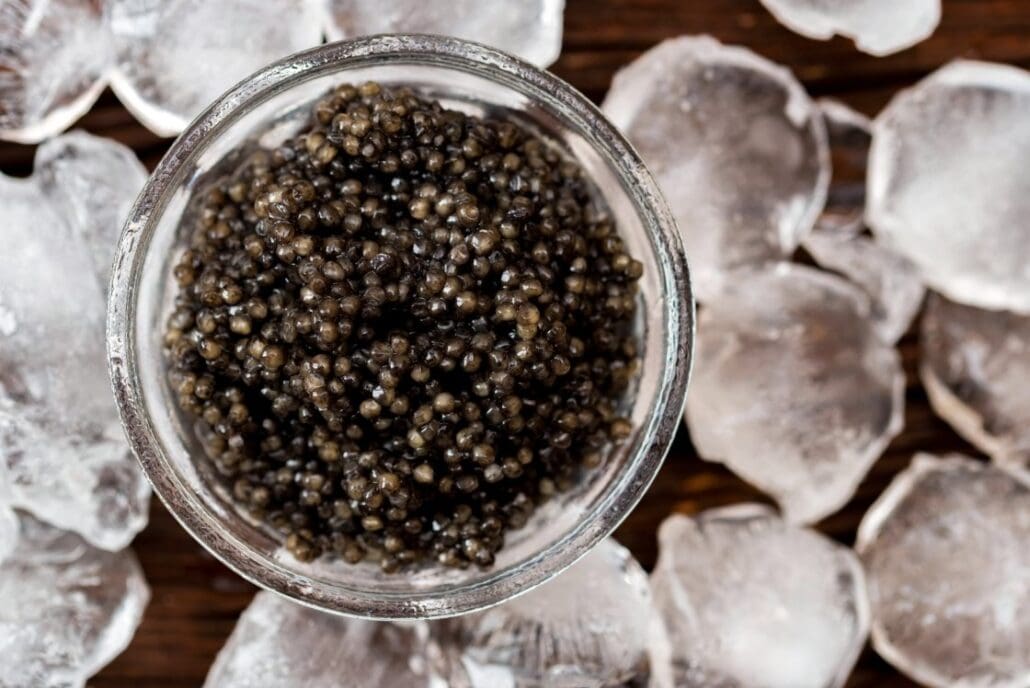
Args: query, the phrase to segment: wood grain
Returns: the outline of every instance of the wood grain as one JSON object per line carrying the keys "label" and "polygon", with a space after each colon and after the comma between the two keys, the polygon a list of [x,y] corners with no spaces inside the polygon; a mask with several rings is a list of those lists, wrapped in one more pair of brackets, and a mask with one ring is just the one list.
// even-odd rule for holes
{"label": "wood grain", "polygon": [[[1026,0],[945,0],[942,24],[930,39],[909,50],[881,59],[858,53],[847,40],[811,41],[785,30],[754,0],[567,0],[564,52],[553,70],[598,102],[602,98],[614,71],[662,39],[686,33],[710,33],[725,42],[741,44],[793,69],[814,96],[831,95],[868,114],[875,114],[895,92],[955,57],[970,57],[1030,67],[1030,3]],[[134,543],[154,594],[142,625],[128,650],[89,683],[97,688],[197,686],[255,590],[201,550],[155,500],[150,525]],[[705,508],[748,500],[763,500],[762,495],[719,466],[699,461],[685,432],[682,428],[662,471],[643,502],[616,534],[648,568],[656,557],[655,529],[670,512],[694,513]],[[871,471],[851,503],[819,525],[820,530],[849,545],[864,511],[917,450],[975,452],[932,413],[916,375],[918,344],[911,332],[900,344],[908,380],[906,428]],[[78,126],[130,145],[150,168],[154,166],[169,143],[142,129],[108,91]],[[854,688],[915,686],[867,649],[847,686]],[[30,172],[33,147],[0,142],[0,171],[21,176]]]}

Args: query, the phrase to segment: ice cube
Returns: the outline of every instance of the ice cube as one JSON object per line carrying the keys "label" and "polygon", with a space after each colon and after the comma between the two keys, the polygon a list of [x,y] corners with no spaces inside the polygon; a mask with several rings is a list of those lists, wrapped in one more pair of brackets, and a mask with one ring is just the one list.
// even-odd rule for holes
{"label": "ice cube", "polygon": [[21,536],[15,551],[0,564],[0,657],[4,657],[4,668],[0,683],[3,687],[70,688],[81,686],[127,647],[140,622],[150,594],[137,560],[131,550],[110,552],[94,548],[75,535],[52,528],[24,514],[21,519]]}
{"label": "ice cube", "polygon": [[920,372],[933,408],[965,438],[1000,462],[1030,467],[1030,368],[1030,317],[1002,311],[988,311],[954,303],[933,293],[923,317]]}
{"label": "ice cube", "polygon": [[14,511],[5,504],[0,503],[0,562],[3,562],[14,550],[18,539],[19,525],[17,517]]}
{"label": "ice cube", "polygon": [[569,570],[548,583],[492,609],[430,624],[431,637],[445,660],[438,669],[445,684],[457,688],[543,688],[597,688],[626,685],[671,688],[667,637],[651,598],[647,575],[626,549],[611,539],[602,542]]}
{"label": "ice cube", "polygon": [[325,17],[322,3],[317,0],[283,0],[271,8],[266,0],[105,0],[105,8],[113,35],[116,67],[111,76],[111,87],[124,105],[149,129],[160,136],[176,135],[199,113],[228,88],[270,62],[302,49],[320,44]]}
{"label": "ice cube", "polygon": [[816,532],[787,524],[764,505],[746,504],[706,511],[691,519],[682,515],[669,516],[659,529],[659,559],[651,579],[655,600],[664,617],[672,646],[676,685],[683,688],[826,688],[843,685],[863,646],[868,632],[868,607],[861,567],[854,553]]}
{"label": "ice cube", "polygon": [[42,144],[36,153],[34,177],[43,192],[55,206],[65,222],[69,224],[74,235],[88,246],[97,278],[106,294],[108,278],[120,232],[132,204],[147,178],[146,170],[132,151],[120,143],[80,131],[74,131]]}
{"label": "ice cube", "polygon": [[4,0],[0,6],[0,139],[26,143],[34,143],[59,133],[85,113],[92,105],[104,87],[103,77],[111,61],[110,47],[98,3],[79,0]]}
{"label": "ice cube", "polygon": [[826,125],[832,160],[832,175],[826,205],[816,224],[816,230],[803,239],[804,247],[820,266],[843,275],[862,289],[870,299],[874,321],[886,341],[895,342],[907,331],[921,304],[925,292],[919,273],[910,261],[866,237],[863,217],[868,153],[871,140],[871,120],[834,99],[821,99],[818,104]]}
{"label": "ice cube", "polygon": [[835,511],[849,500],[868,469],[902,427],[904,379],[897,352],[880,338],[870,314],[868,298],[853,285],[836,276],[802,266],[783,263],[766,269],[735,272],[725,292],[700,311],[696,360],[686,416],[692,438],[702,458],[723,462],[735,473],[775,497],[791,522],[813,522]]}
{"label": "ice cube", "polygon": [[716,296],[731,268],[767,262],[789,255],[812,227],[824,204],[829,177],[829,156],[823,119],[803,88],[786,68],[778,66],[742,47],[725,46],[708,36],[685,36],[663,42],[617,73],[602,108],[629,138],[657,178],[674,213],[690,259],[696,295],[702,302]]}
{"label": "ice cube", "polygon": [[840,273],[860,287],[870,298],[873,318],[886,341],[895,342],[906,332],[921,304],[924,291],[919,273],[909,260],[862,235],[865,231],[863,216],[868,153],[871,140],[871,120],[834,99],[821,99],[818,104],[826,125],[832,160],[832,174],[826,205],[816,224],[816,230],[803,239],[803,246],[821,267]]}
{"label": "ice cube", "polygon": [[871,120],[864,115],[833,99],[824,98],[816,101],[826,126],[832,164],[832,171],[826,204],[816,223],[816,228],[830,230],[843,234],[854,235],[864,231],[863,217],[865,201],[865,188],[868,153],[871,141]]}
{"label": "ice cube", "polygon": [[912,46],[929,37],[937,27],[941,16],[941,0],[761,0],[762,4],[786,27],[809,38],[826,40],[837,34],[853,39],[858,49],[875,56],[884,56]]}
{"label": "ice cube", "polygon": [[375,3],[364,0],[329,0],[329,19],[327,33],[330,40],[339,40],[377,33],[421,33],[449,35],[489,45],[518,56],[543,68],[557,60],[561,50],[565,0],[520,0],[516,2],[485,3],[480,0],[451,0],[447,2],[427,2],[423,0],[379,0]]}
{"label": "ice cube", "polygon": [[875,120],[869,162],[866,219],[880,240],[918,265],[925,283],[955,301],[984,308],[1030,312],[1030,205],[1030,176],[1027,172],[1030,149],[1030,74],[1015,67],[971,61],[957,61],[945,66],[909,90],[899,93]]}
{"label": "ice cube", "polygon": [[883,657],[917,681],[929,686],[962,686],[968,688],[1030,685],[1030,477],[955,454],[941,458],[919,453],[908,469],[898,475],[866,514],[860,526],[856,546],[866,569],[872,614],[872,644]]}
{"label": "ice cube", "polygon": [[211,668],[204,685],[208,688],[336,688],[343,685],[391,688],[426,688],[428,681],[423,651],[425,625],[421,621],[405,625],[364,620],[328,614],[303,607],[269,592],[259,592],[240,618],[232,634]]}
{"label": "ice cube", "polygon": [[925,290],[915,266],[909,260],[878,244],[866,236],[850,236],[825,230],[817,230],[804,239],[804,247],[820,266],[842,274],[864,291],[870,300],[874,322],[885,341],[895,343],[907,330],[918,312],[923,300]]}
{"label": "ice cube", "polygon": [[[86,242],[95,228],[88,227],[88,218],[65,215],[68,205],[48,196],[36,178],[14,179],[0,176],[0,234],[5,248],[0,253],[0,457],[12,504],[58,527],[77,532],[94,545],[113,550],[123,548],[146,523],[150,488],[131,456],[123,436],[106,371],[104,343],[105,296],[91,249],[101,250],[100,242]],[[63,146],[60,139],[41,148],[40,166],[62,176],[71,187],[76,184],[48,155]],[[113,199],[117,195],[99,181],[91,187],[87,183],[85,190]],[[73,143],[84,139],[72,136]]]}

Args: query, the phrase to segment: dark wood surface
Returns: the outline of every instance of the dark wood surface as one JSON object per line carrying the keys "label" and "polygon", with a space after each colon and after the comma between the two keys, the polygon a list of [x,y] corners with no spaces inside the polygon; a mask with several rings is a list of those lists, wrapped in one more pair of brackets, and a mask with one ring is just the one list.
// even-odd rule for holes
{"label": "dark wood surface", "polygon": [[[1030,66],[1030,0],[945,0],[942,24],[931,38],[904,52],[881,59],[858,53],[848,40],[811,41],[782,28],[756,0],[566,0],[564,52],[553,70],[598,102],[602,99],[614,71],[660,40],[685,33],[709,33],[725,42],[744,45],[791,68],[814,96],[833,96],[873,116],[899,88],[907,86],[946,62],[959,56]],[[149,527],[137,538],[135,546],[154,594],[144,620],[129,649],[89,683],[97,688],[198,686],[255,590],[209,556],[183,532],[155,498]],[[699,461],[683,428],[653,488],[616,534],[619,540],[630,547],[644,566],[651,567],[656,557],[655,528],[671,512],[693,513],[706,508],[764,497],[719,466]],[[916,450],[975,452],[933,415],[916,375],[918,343],[911,333],[900,343],[908,380],[905,430],[871,471],[852,501],[842,510],[819,524],[819,529],[845,544],[851,544],[861,515]],[[152,169],[169,143],[140,127],[108,91],[78,126],[127,143]],[[848,685],[852,688],[914,686],[868,649],[863,655]],[[27,174],[34,148],[0,142],[0,169],[9,174]]]}

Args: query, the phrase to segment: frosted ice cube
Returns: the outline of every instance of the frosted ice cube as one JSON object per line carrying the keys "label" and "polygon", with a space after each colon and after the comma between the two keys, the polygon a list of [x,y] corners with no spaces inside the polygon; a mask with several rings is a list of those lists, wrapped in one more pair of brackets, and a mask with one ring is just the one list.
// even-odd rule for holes
{"label": "frosted ice cube", "polygon": [[0,504],[0,563],[14,550],[18,539],[19,525],[17,517],[14,511],[4,504]]}
{"label": "frosted ice cube", "polygon": [[240,618],[232,634],[211,668],[204,685],[208,688],[336,688],[343,685],[394,688],[425,688],[428,684],[423,653],[425,626],[420,622],[404,625],[363,620],[328,614],[303,607],[269,592],[259,592]]}
{"label": "frosted ice cube", "polygon": [[856,545],[866,570],[872,614],[872,644],[884,658],[916,680],[929,686],[962,686],[966,688],[1020,687],[1030,685],[1030,478],[956,454],[942,458],[919,453],[907,470],[899,474],[866,514],[860,526]]}
{"label": "frosted ice cube", "polygon": [[667,638],[652,601],[645,572],[624,547],[610,539],[603,542],[570,569],[548,583],[495,608],[430,624],[431,636],[445,658],[441,672],[445,684],[457,688],[543,688],[597,688],[626,685],[671,688]]}
{"label": "frosted ice cube", "polygon": [[[105,309],[104,284],[98,278],[91,246],[99,250],[100,244],[86,242],[92,230],[78,217],[65,216],[66,207],[44,193],[36,178],[14,179],[0,176],[0,234],[5,248],[0,254],[0,463],[8,485],[10,503],[54,525],[78,533],[96,546],[113,550],[123,548],[146,523],[150,489],[129,452],[119,422],[105,367],[104,332]],[[60,140],[41,148],[40,159],[45,169],[50,165],[47,155],[61,148]],[[92,191],[103,197],[112,190],[97,182]]]}
{"label": "frosted ice cube", "polygon": [[932,293],[922,320],[922,332],[920,373],[934,410],[952,425],[961,435],[1000,462],[1030,467],[1030,351],[1030,317],[1002,311],[988,311],[955,303]]}
{"label": "frosted ice cube", "polygon": [[61,132],[87,111],[104,88],[103,76],[111,61],[110,47],[98,3],[79,0],[4,0],[0,6],[0,138],[30,144]]}
{"label": "frosted ice cube", "polygon": [[36,153],[34,177],[42,190],[71,228],[74,235],[88,245],[97,277],[105,292],[118,238],[132,204],[147,178],[147,171],[130,149],[112,140],[79,131],[74,131],[42,144]]}
{"label": "frosted ice cube", "polygon": [[915,86],[897,95],[875,121],[869,163],[866,220],[883,243],[912,260],[919,268],[926,283],[953,300],[978,307],[1030,312],[1030,189],[1027,162],[1030,158],[1030,73],[1011,66],[959,60],[944,67]]}
{"label": "frosted ice cube", "polygon": [[835,100],[823,98],[816,101],[826,127],[830,151],[832,173],[825,206],[816,223],[816,228],[830,230],[843,234],[857,234],[864,230],[863,220],[868,153],[871,142],[871,120],[864,115]]}
{"label": "frosted ice cube", "polygon": [[826,205],[816,224],[816,230],[801,241],[805,248],[821,267],[840,273],[861,288],[870,299],[874,321],[885,340],[895,342],[906,332],[922,302],[924,290],[919,273],[910,261],[862,235],[865,229],[863,218],[868,153],[871,140],[871,120],[834,99],[821,99],[818,104],[826,124],[832,160],[832,175]]}
{"label": "frosted ice cube", "polygon": [[383,0],[373,3],[362,0],[329,0],[330,16],[327,33],[330,40],[340,40],[368,34],[389,33],[421,33],[449,35],[489,45],[518,56],[541,67],[547,67],[558,59],[561,49],[565,0],[524,0],[492,4],[474,0],[451,0],[445,3],[420,0]]}
{"label": "frosted ice cube", "polygon": [[824,203],[829,179],[829,156],[823,119],[803,88],[786,68],[778,66],[742,47],[725,46],[708,36],[686,36],[662,42],[616,74],[602,109],[629,138],[657,178],[674,213],[690,259],[696,295],[702,302],[715,296],[731,268],[767,262],[790,254],[812,227]]}
{"label": "frosted ice cube", "polygon": [[659,559],[651,579],[655,600],[662,612],[671,641],[676,685],[682,688],[824,688],[843,685],[864,644],[868,631],[868,609],[861,566],[852,551],[813,531],[788,525],[763,505],[748,504],[706,511],[693,519],[680,515],[669,516],[659,529]]}
{"label": "frosted ice cube", "polygon": [[918,312],[923,300],[925,290],[915,266],[907,259],[883,247],[866,236],[852,236],[819,229],[804,239],[804,247],[820,266],[840,273],[856,284],[870,299],[874,322],[885,341],[895,343],[907,330]]}
{"label": "frosted ice cube", "polygon": [[868,299],[859,289],[839,277],[799,265],[781,264],[769,268],[735,273],[725,292],[700,311],[696,360],[686,416],[692,438],[702,458],[723,462],[734,472],[776,498],[789,521],[813,522],[835,511],[849,500],[868,469],[902,427],[904,379],[897,352],[879,337],[871,317]]}
{"label": "frosted ice cube", "polygon": [[760,0],[778,21],[797,33],[813,39],[826,40],[837,34],[853,39],[858,49],[876,56],[888,55],[912,46],[929,37],[937,27],[941,16],[941,0]]}
{"label": "frosted ice cube", "polygon": [[234,84],[270,62],[302,49],[317,46],[322,40],[322,29],[325,18],[322,3],[317,0],[285,0],[276,3],[273,10],[265,0],[105,0],[105,10],[113,33],[116,67],[111,76],[111,87],[124,105],[149,129],[159,135],[170,136],[177,134],[212,101]]}
{"label": "frosted ice cube", "polygon": [[81,686],[127,647],[140,622],[150,594],[137,560],[130,549],[114,553],[94,548],[75,535],[49,527],[28,516],[22,516],[20,541],[13,553],[0,564],[0,655],[5,659],[0,685],[5,687],[70,688]]}

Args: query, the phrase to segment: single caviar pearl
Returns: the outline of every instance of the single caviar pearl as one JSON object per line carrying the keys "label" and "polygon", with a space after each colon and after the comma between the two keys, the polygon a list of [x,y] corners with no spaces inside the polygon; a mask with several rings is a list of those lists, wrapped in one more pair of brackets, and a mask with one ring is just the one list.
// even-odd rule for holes
{"label": "single caviar pearl", "polygon": [[368,399],[361,402],[359,410],[362,416],[369,419],[373,419],[379,416],[381,411],[381,407],[379,403],[374,400]]}
{"label": "single caviar pearl", "polygon": [[262,351],[261,359],[266,368],[273,370],[280,368],[285,363],[285,356],[281,348],[277,346],[269,346]]}
{"label": "single caviar pearl", "polygon": [[198,345],[198,350],[203,358],[207,360],[212,360],[216,359],[221,355],[222,351],[221,345],[214,341],[209,339],[203,339]]}
{"label": "single caviar pearl", "polygon": [[247,335],[251,333],[252,323],[249,317],[242,315],[236,315],[231,318],[230,323],[230,330],[236,334]]}
{"label": "single caviar pearl", "polygon": [[434,479],[434,472],[432,467],[427,464],[421,464],[413,470],[413,475],[416,481],[423,484],[431,484]]}

